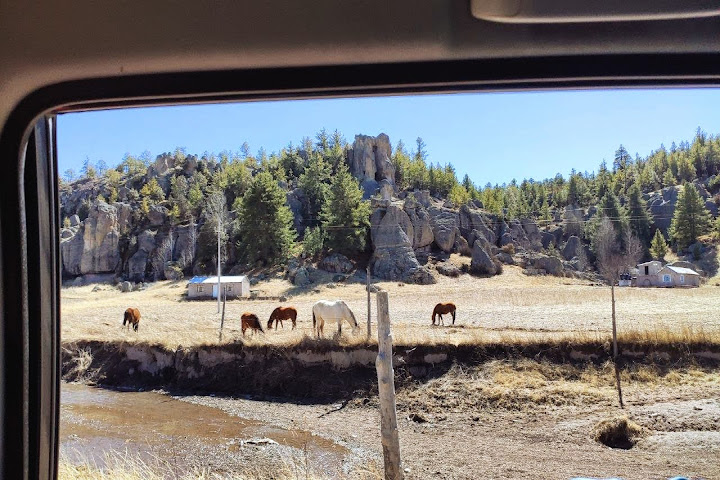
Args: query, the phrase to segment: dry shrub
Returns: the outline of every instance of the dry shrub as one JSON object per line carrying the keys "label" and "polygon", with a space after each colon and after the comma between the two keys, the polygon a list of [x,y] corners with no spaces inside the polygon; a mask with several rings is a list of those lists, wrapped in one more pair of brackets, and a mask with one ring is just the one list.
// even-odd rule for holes
{"label": "dry shrub", "polygon": [[65,354],[70,354],[70,360],[65,364],[69,366],[63,376],[78,381],[87,381],[91,376],[90,370],[89,370],[93,360],[92,352],[89,347],[85,347],[74,350],[71,348],[62,347]]}
{"label": "dry shrub", "polygon": [[595,425],[591,432],[592,437],[594,440],[612,448],[630,449],[642,438],[648,434],[648,430],[635,423],[626,416],[620,416],[613,418],[604,420]]}
{"label": "dry shrub", "polygon": [[581,371],[571,365],[560,365],[523,359],[517,360],[492,361],[479,366],[467,367],[455,364],[441,377],[433,379],[423,384],[413,384],[399,389],[400,403],[411,409],[430,412],[478,410],[477,408],[494,408],[519,411],[548,406],[575,404],[580,405],[590,402],[606,401],[612,394],[612,382],[607,386],[594,386],[579,380]]}
{"label": "dry shrub", "polygon": [[515,253],[515,247],[513,243],[509,243],[501,247],[501,249],[503,252],[511,255]]}
{"label": "dry shrub", "polygon": [[[105,453],[102,467],[81,456],[79,460],[72,461],[62,453],[58,467],[58,479],[63,480],[159,480],[172,477],[177,480],[228,480],[232,479],[255,480],[270,478],[278,480],[288,480],[300,478],[311,480],[326,478],[311,471],[305,460],[301,456],[285,459],[281,465],[271,467],[266,465],[248,465],[238,472],[215,472],[208,468],[193,468],[186,472],[179,473],[167,462],[158,458],[153,458],[145,461],[126,452]],[[373,461],[368,461],[366,465],[354,469],[350,472],[354,478],[376,480],[383,477],[380,465]]]}

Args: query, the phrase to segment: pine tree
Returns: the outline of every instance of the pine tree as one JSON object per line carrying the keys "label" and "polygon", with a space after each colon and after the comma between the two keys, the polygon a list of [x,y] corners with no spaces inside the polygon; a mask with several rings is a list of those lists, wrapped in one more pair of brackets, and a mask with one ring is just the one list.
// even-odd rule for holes
{"label": "pine tree", "polygon": [[363,192],[357,181],[350,173],[345,163],[341,163],[330,187],[328,199],[321,213],[322,225],[326,233],[326,240],[325,245],[336,251],[350,254],[365,250],[369,225],[370,207],[368,202],[362,200]]}
{"label": "pine tree", "polygon": [[293,228],[293,216],[286,204],[286,192],[279,187],[277,181],[267,172],[261,172],[255,176],[252,183],[241,200],[236,223],[236,233],[239,237],[237,244],[240,254],[247,262],[252,263],[261,260],[267,265],[277,264],[290,256],[295,245],[296,234]]}
{"label": "pine tree", "polygon": [[164,192],[158,183],[156,178],[154,176],[149,182],[144,185],[140,191],[141,195],[149,200],[151,204],[155,204],[165,200],[165,194]]}
{"label": "pine tree", "polygon": [[638,184],[636,183],[630,187],[628,194],[628,209],[630,230],[641,242],[645,249],[651,240],[650,233],[650,217],[645,200],[642,197],[642,193]]}
{"label": "pine tree", "polygon": [[664,187],[673,186],[677,185],[677,180],[673,174],[671,169],[669,167],[664,173],[662,182]]}
{"label": "pine tree", "polygon": [[651,243],[650,252],[653,258],[657,260],[663,261],[665,256],[667,252],[667,244],[660,230],[661,229],[657,229]]}
{"label": "pine tree", "polygon": [[319,219],[319,215],[326,201],[328,193],[328,184],[331,174],[330,166],[319,153],[313,152],[310,157],[308,164],[304,171],[298,180],[298,184],[305,194],[307,198],[308,202],[306,214],[306,221],[309,226],[316,226],[320,223]]}
{"label": "pine tree", "polygon": [[695,242],[698,236],[706,234],[710,227],[710,213],[706,208],[702,198],[693,184],[687,183],[683,188],[678,198],[675,210],[669,232],[671,238],[676,244],[678,248],[682,249]]}

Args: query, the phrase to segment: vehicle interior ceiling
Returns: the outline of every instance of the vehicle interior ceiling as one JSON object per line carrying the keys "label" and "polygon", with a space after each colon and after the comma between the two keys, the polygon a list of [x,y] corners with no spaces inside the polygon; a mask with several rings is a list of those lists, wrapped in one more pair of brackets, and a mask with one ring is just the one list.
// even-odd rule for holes
{"label": "vehicle interior ceiling", "polygon": [[[33,337],[32,327],[43,312],[54,317],[58,307],[49,298],[29,299],[28,287],[53,265],[39,262],[39,240],[46,231],[30,225],[52,209],[52,197],[31,201],[33,196],[43,197],[53,187],[29,182],[27,175],[43,175],[34,169],[25,170],[25,160],[44,161],[41,154],[25,157],[25,142],[32,137],[38,153],[53,140],[41,131],[29,138],[31,125],[45,113],[137,104],[197,102],[236,99],[298,98],[309,95],[321,96],[495,89],[630,86],[717,85],[720,16],[636,21],[609,21],[566,23],[508,23],[476,19],[469,1],[440,0],[354,1],[319,0],[311,3],[270,0],[261,2],[100,2],[82,0],[74,2],[1,2],[0,11],[0,151],[7,167],[2,179],[1,241],[2,285],[0,344],[0,394],[2,478],[49,478],[51,470],[36,466],[52,456],[52,440],[41,440],[42,434],[52,435],[53,412],[44,385],[52,377],[34,376],[31,364],[48,351],[43,342],[50,342],[53,336]],[[35,205],[41,215],[26,215],[25,208]]]}

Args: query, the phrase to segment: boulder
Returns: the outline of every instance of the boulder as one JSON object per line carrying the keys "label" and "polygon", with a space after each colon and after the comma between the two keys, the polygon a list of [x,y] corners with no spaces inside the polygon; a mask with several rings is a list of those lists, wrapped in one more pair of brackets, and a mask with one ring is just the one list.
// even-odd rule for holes
{"label": "boulder", "polygon": [[70,225],[71,227],[75,227],[80,226],[80,220],[78,215],[76,214],[74,214],[69,217]]}
{"label": "boulder", "polygon": [[121,282],[119,286],[121,291],[125,293],[129,292],[133,290],[133,286],[131,282],[127,281],[123,281],[125,282]]}
{"label": "boulder", "polygon": [[555,236],[551,233],[547,231],[543,231],[542,233],[541,231],[541,243],[544,249],[548,249],[551,245],[555,245]]}
{"label": "boulder", "polygon": [[305,286],[311,283],[308,271],[305,267],[299,267],[295,275],[293,280],[293,284],[300,287]]}
{"label": "boulder", "polygon": [[580,254],[582,248],[582,244],[580,238],[574,235],[569,237],[562,251],[563,258],[566,260],[570,260]]}
{"label": "boulder", "polygon": [[456,235],[455,240],[454,246],[454,250],[459,254],[465,256],[472,256],[472,250],[469,245],[468,241],[461,235]]}
{"label": "boulder", "polygon": [[495,258],[500,262],[504,264],[511,265],[515,264],[513,257],[509,253],[501,251],[496,254]]}
{"label": "boulder", "polygon": [[564,270],[562,262],[559,258],[551,256],[543,255],[536,255],[531,258],[530,261],[531,264],[534,268],[544,270],[548,274],[556,276],[563,276]]}
{"label": "boulder", "polygon": [[68,228],[62,228],[61,233],[60,237],[62,241],[62,239],[67,239],[72,237],[76,234],[75,233],[72,229]]}
{"label": "boulder", "polygon": [[456,266],[452,264],[443,262],[436,265],[436,269],[440,274],[451,277],[457,277],[461,275],[461,270]]}
{"label": "boulder", "polygon": [[354,266],[346,256],[336,253],[327,256],[319,263],[318,267],[328,272],[337,273],[349,273],[354,270]]}
{"label": "boulder", "polygon": [[473,273],[484,275],[495,275],[497,272],[497,268],[491,257],[489,252],[483,247],[483,243],[479,240],[476,240],[473,245],[470,270]]}
{"label": "boulder", "polygon": [[512,236],[508,231],[501,236],[500,242],[500,246],[505,246],[505,245],[513,243],[513,238]]}
{"label": "boulder", "polygon": [[458,212],[459,228],[460,232],[468,241],[471,245],[473,243],[470,237],[471,232],[474,230],[481,232],[484,238],[490,243],[495,244],[497,240],[497,233],[489,226],[493,226],[493,221],[485,216],[481,211],[470,208],[468,205],[463,205]]}
{"label": "boulder", "polygon": [[434,241],[440,249],[447,253],[451,252],[455,243],[455,237],[458,232],[458,214],[450,209],[431,207],[428,210],[434,238]]}
{"label": "boulder", "polygon": [[154,205],[150,207],[148,214],[148,218],[150,225],[155,227],[164,225],[167,219],[168,211],[165,207],[158,205]]}

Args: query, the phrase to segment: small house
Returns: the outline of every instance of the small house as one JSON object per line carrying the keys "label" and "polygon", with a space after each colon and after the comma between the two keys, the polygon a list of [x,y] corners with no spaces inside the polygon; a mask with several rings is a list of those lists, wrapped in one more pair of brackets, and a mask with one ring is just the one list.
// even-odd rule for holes
{"label": "small house", "polygon": [[[188,299],[218,298],[218,276],[207,277],[201,276],[195,276],[188,283]],[[220,281],[220,285],[227,298],[232,298],[249,297],[250,293],[250,283],[247,276],[221,276]]]}
{"label": "small house", "polygon": [[661,262],[657,261],[652,261],[638,265],[638,273],[635,285],[642,287],[698,287],[700,284],[700,274],[690,268],[671,265],[667,265],[663,266]]}

